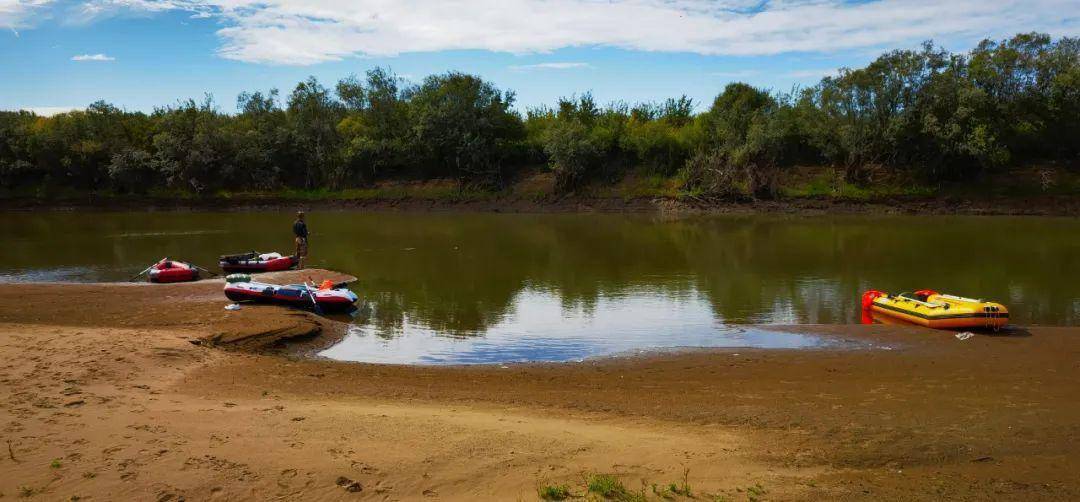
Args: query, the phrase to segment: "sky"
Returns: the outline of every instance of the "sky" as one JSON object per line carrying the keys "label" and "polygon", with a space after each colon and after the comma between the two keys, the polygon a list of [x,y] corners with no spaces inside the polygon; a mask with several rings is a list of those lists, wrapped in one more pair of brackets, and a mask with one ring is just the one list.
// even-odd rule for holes
{"label": "sky", "polygon": [[101,99],[125,109],[146,111],[210,93],[223,111],[233,113],[239,92],[278,88],[284,96],[301,80],[313,75],[330,88],[339,79],[380,65],[415,83],[430,74],[459,71],[475,74],[516,93],[518,109],[553,103],[560,97],[590,92],[602,103],[618,100],[634,103],[687,95],[703,108],[730,82],[741,81],[780,92],[811,84],[843,67],[860,68],[886,50],[914,48],[927,39],[953,51],[967,51],[984,38],[1003,39],[1020,32],[1039,31],[1058,37],[1080,35],[1080,0],[326,0],[0,0],[0,109],[29,109],[45,114],[79,108]]}

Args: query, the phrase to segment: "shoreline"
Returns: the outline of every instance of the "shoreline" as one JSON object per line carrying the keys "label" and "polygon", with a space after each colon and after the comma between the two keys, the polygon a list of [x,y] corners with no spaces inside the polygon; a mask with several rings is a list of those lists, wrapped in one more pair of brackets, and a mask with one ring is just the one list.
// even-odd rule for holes
{"label": "shoreline", "polygon": [[[11,445],[10,456],[0,455],[0,493],[9,496],[242,500],[271,498],[343,500],[486,499],[536,500],[538,487],[565,483],[576,495],[585,495],[583,477],[611,473],[631,491],[661,501],[649,486],[688,481],[698,500],[759,498],[788,500],[983,499],[1069,500],[1080,497],[1080,386],[1080,327],[1025,327],[1022,331],[957,340],[951,333],[889,325],[819,325],[770,328],[890,345],[892,350],[722,348],[559,363],[450,366],[381,365],[296,357],[295,337],[314,344],[341,334],[342,323],[279,307],[254,307],[225,312],[220,279],[170,285],[14,284],[0,290],[0,439]],[[348,279],[331,271],[305,270],[304,275]],[[288,281],[292,272],[269,274],[269,280]]]}
{"label": "shoreline", "polygon": [[839,214],[1057,216],[1080,217],[1080,197],[1057,195],[1030,197],[1001,197],[967,198],[950,196],[859,199],[817,197],[798,197],[751,201],[703,201],[666,197],[588,197],[578,196],[533,198],[493,194],[489,196],[459,199],[405,197],[401,198],[296,198],[268,196],[167,199],[148,197],[88,197],[84,199],[45,199],[20,197],[0,198],[0,212],[97,210],[105,211],[249,211],[303,208],[310,210],[334,210],[426,212],[585,213],[594,212],[617,213],[730,214]]}

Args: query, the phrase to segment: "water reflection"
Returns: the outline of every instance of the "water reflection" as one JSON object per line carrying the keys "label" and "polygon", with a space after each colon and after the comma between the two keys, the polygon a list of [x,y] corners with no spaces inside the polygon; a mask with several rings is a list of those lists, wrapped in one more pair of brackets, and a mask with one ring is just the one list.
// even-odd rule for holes
{"label": "water reflection", "polygon": [[462,364],[526,361],[572,361],[591,357],[632,352],[637,350],[689,347],[728,347],[805,348],[831,343],[819,337],[722,324],[714,318],[710,304],[693,291],[676,295],[656,295],[646,290],[628,291],[617,296],[601,296],[589,304],[567,305],[559,295],[550,291],[526,289],[517,294],[504,314],[480,331],[453,335],[431,328],[427,323],[410,319],[408,312],[399,317],[400,323],[389,329],[367,319],[353,324],[345,340],[319,354],[332,359],[383,363]]}
{"label": "water reflection", "polygon": [[[641,347],[724,343],[741,335],[737,325],[860,322],[859,294],[868,287],[895,291],[928,288],[1005,301],[1017,324],[1077,325],[1080,313],[1080,220],[1073,218],[818,216],[726,216],[668,220],[646,215],[391,214],[317,211],[310,214],[312,265],[340,270],[361,278],[353,289],[374,307],[339,350],[380,350],[378,358],[419,360],[421,345],[429,349],[425,357],[462,362],[501,349],[512,358],[542,358],[534,346],[561,359]],[[292,211],[231,213],[10,213],[5,216],[6,245],[0,248],[0,280],[123,280],[165,255],[207,266],[215,263],[218,254],[248,250],[289,251]]]}

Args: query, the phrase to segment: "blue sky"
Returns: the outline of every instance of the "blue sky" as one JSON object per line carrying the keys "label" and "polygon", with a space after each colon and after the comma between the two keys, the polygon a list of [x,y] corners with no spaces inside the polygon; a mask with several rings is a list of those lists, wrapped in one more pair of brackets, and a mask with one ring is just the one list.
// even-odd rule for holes
{"label": "blue sky", "polygon": [[519,108],[552,103],[560,96],[590,91],[602,102],[618,99],[637,102],[685,94],[706,105],[728,82],[741,81],[779,90],[812,83],[842,66],[861,67],[886,49],[915,47],[921,40],[933,39],[950,50],[965,51],[983,37],[1000,38],[1022,31],[1044,31],[1060,37],[1080,34],[1080,0],[983,1],[965,0],[850,1],[836,0],[503,0],[268,0],[98,0],[75,2],[43,0],[0,0],[0,109],[58,110],[82,107],[100,98],[130,110],[144,110],[211,93],[224,111],[232,112],[239,91],[278,88],[285,94],[301,79],[313,74],[328,85],[349,74],[384,65],[414,82],[429,74],[455,70],[477,74],[517,93]]}

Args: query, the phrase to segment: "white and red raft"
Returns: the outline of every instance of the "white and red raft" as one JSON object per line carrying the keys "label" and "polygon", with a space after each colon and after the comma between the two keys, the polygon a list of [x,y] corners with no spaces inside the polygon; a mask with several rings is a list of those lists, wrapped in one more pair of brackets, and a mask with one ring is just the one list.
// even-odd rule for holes
{"label": "white and red raft", "polygon": [[350,312],[354,309],[358,296],[343,285],[326,281],[317,287],[304,284],[281,285],[252,281],[249,274],[233,274],[226,277],[224,292],[226,297],[235,302],[243,301],[286,305],[308,310],[318,310],[328,313]]}

